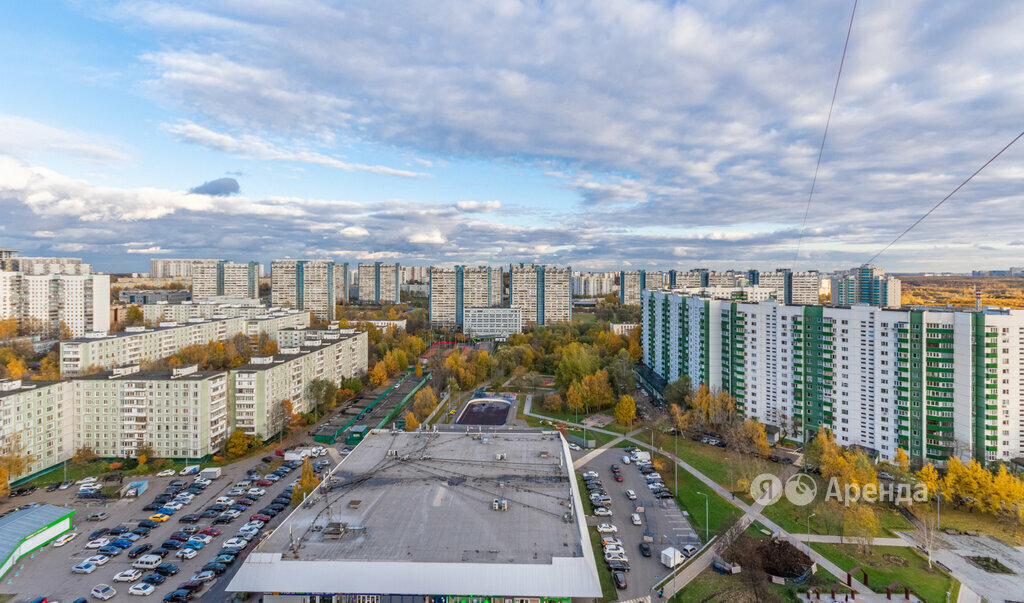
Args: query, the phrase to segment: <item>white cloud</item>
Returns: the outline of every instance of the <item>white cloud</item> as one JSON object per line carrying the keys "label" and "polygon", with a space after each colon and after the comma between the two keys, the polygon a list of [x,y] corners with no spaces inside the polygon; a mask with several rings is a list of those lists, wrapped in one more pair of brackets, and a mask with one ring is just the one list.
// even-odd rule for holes
{"label": "white cloud", "polygon": [[20,156],[39,153],[55,153],[67,155],[82,160],[99,163],[112,162],[123,162],[130,158],[122,152],[97,143],[99,135],[74,132],[20,116],[0,114],[0,154],[10,154]]}
{"label": "white cloud", "polygon": [[417,232],[408,237],[408,242],[416,244],[442,245],[448,242],[448,240],[438,229],[433,229],[433,230]]}
{"label": "white cloud", "polygon": [[496,211],[500,209],[501,205],[500,201],[493,200],[491,201],[460,201],[456,203],[456,207],[463,212],[487,213]]}
{"label": "white cloud", "polygon": [[165,249],[159,246],[152,246],[154,247],[140,248],[131,248],[124,250],[129,254],[144,254],[157,255],[170,253],[175,250],[169,249]]}
{"label": "white cloud", "polygon": [[369,232],[365,227],[353,225],[342,228],[339,232],[340,235],[347,238],[361,238],[369,236]]}

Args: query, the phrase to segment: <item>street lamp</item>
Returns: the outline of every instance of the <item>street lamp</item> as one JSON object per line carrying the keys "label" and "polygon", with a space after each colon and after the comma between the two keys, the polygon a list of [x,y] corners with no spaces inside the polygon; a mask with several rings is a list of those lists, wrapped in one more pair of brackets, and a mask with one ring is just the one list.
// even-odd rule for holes
{"label": "street lamp", "polygon": [[807,516],[807,538],[809,542],[809,524],[810,518],[815,517],[817,513],[811,513],[811,514]]}
{"label": "street lamp", "polygon": [[705,545],[709,540],[709,516],[708,495],[702,492],[697,491],[696,493],[705,497],[706,507],[705,527],[706,531],[705,540]]}

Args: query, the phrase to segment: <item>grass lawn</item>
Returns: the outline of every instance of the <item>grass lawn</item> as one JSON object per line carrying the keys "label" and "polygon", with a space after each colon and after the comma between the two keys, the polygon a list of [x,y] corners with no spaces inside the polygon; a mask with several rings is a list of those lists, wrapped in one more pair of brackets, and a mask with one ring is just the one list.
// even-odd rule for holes
{"label": "grass lawn", "polygon": [[[741,574],[733,575],[723,575],[708,567],[670,600],[673,602],[684,603],[699,602],[752,602],[756,599],[750,591],[749,584]],[[828,572],[820,568],[813,578],[803,585],[788,584],[784,585],[767,584],[771,594],[768,600],[792,602],[798,600],[797,593],[806,592],[814,587],[828,593],[832,585],[838,580]]]}
{"label": "grass lawn", "polygon": [[[582,424],[582,421],[590,415],[583,414],[579,414],[572,412],[557,413],[541,411],[537,408],[531,408],[535,414],[544,416],[556,421],[561,421]],[[622,434],[628,433],[631,427],[621,425],[617,422],[613,422],[600,428],[609,431],[613,431]],[[632,429],[639,427],[640,423],[634,423]],[[590,413],[593,414],[611,414],[611,411],[600,413]]]}
{"label": "grass lawn", "polygon": [[[971,512],[965,509],[954,509],[951,504],[943,503],[941,510],[941,529],[955,529],[961,531],[973,530],[979,533],[990,535],[1012,546],[1024,546],[1024,530],[1018,525],[1008,527],[997,520],[994,516],[981,513],[977,511]],[[925,521],[932,522],[936,520],[937,505],[934,502],[922,505],[915,505],[912,510],[917,517]]]}
{"label": "grass lawn", "polygon": [[[603,548],[601,545],[601,535],[592,527],[587,527],[587,531],[590,536],[598,571],[603,594],[602,601],[613,601],[617,599],[616,591],[610,571],[603,559]],[[590,516],[593,511],[593,506],[586,494],[587,491],[584,480],[580,474],[576,474],[577,484],[580,492],[585,514]],[[578,518],[585,523],[585,518]]]}
{"label": "grass lawn", "polygon": [[[591,439],[597,442],[597,447],[600,447],[615,439],[616,436],[599,432],[588,430],[586,433],[586,439]],[[583,438],[584,434],[583,430],[574,430],[570,429],[567,433],[578,437]]]}
{"label": "grass lawn", "polygon": [[861,556],[853,545],[842,545],[826,543],[811,543],[811,547],[844,570],[859,566],[867,571],[869,576],[868,586],[876,592],[884,593],[886,586],[897,581],[911,588],[912,592],[926,602],[942,602],[946,600],[946,593],[954,588],[954,580],[937,568],[929,569],[927,559],[916,553],[911,547],[888,547],[874,546],[871,555]]}
{"label": "grass lawn", "polygon": [[[748,480],[762,473],[781,474],[785,468],[784,464],[770,462],[726,448],[720,448],[695,441],[686,436],[663,436],[656,439],[656,444],[664,451],[678,452],[678,457],[720,485],[731,490],[736,489],[736,482],[744,478]],[[645,440],[642,434],[637,439]]]}

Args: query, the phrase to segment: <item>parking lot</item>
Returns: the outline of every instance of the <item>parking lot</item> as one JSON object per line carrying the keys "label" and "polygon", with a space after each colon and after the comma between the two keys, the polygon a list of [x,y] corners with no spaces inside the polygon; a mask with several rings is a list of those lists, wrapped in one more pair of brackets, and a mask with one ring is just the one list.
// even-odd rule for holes
{"label": "parking lot", "polygon": [[[654,584],[667,575],[669,569],[661,563],[659,557],[662,550],[671,546],[681,550],[685,545],[701,546],[701,540],[681,512],[673,498],[659,500],[652,496],[644,475],[637,469],[635,464],[624,464],[621,458],[627,452],[622,448],[610,448],[579,468],[578,472],[596,471],[610,499],[611,517],[587,517],[587,523],[592,531],[600,523],[610,523],[616,526],[618,531],[613,535],[620,540],[628,558],[630,569],[626,574],[628,588],[616,591],[622,600],[649,595]],[[652,557],[641,556],[640,544],[645,540],[645,536],[649,538]],[[611,470],[613,463],[619,466],[623,481],[616,481]],[[641,526],[633,525],[630,515],[637,511],[641,517]],[[630,500],[626,495],[627,490],[635,491],[637,500]],[[582,457],[587,451],[573,452],[574,458]],[[598,559],[598,565],[605,565],[603,557]],[[589,495],[584,489],[581,494],[585,499]]]}
{"label": "parking lot", "polygon": [[[85,549],[94,530],[123,526],[133,529],[155,512],[142,510],[174,480],[181,480],[189,484],[194,476],[144,477],[149,481],[148,489],[138,498],[87,502],[75,499],[78,486],[52,492],[41,489],[28,496],[6,500],[0,510],[32,502],[75,508],[74,530],[79,536],[62,547],[46,546],[25,557],[8,572],[0,592],[14,594],[14,602],[28,601],[41,596],[54,600],[70,602],[80,598],[90,598],[90,592],[97,584],[109,584],[117,590],[114,599],[129,599],[128,589],[141,581],[113,582],[114,575],[130,568],[135,559],[128,558],[128,551],[141,544],[150,544],[155,549],[170,538],[171,534],[187,526],[194,526],[201,530],[212,525],[212,518],[205,518],[194,524],[178,521],[184,515],[200,513],[233,488],[237,482],[245,478],[248,470],[256,468],[262,473],[268,473],[271,466],[258,459],[249,459],[222,469],[222,474],[188,504],[124,551],[88,574],[73,574],[70,568],[97,554],[97,549]],[[154,588],[148,599],[160,600],[190,578],[219,553],[225,541],[237,535],[239,528],[261,509],[268,506],[300,474],[297,468],[270,486],[256,486],[267,491],[230,523],[213,525],[222,532],[200,549],[193,559],[182,559],[175,556],[176,551],[171,551],[163,561],[178,566],[179,571]],[[277,525],[291,511],[290,506],[271,519],[221,576],[207,583],[193,597],[219,601],[223,599],[224,588],[248,552],[263,534]],[[87,515],[103,511],[110,517],[101,521],[86,521]],[[273,458],[273,465],[277,465],[281,459]],[[143,577],[154,573],[146,570]]]}

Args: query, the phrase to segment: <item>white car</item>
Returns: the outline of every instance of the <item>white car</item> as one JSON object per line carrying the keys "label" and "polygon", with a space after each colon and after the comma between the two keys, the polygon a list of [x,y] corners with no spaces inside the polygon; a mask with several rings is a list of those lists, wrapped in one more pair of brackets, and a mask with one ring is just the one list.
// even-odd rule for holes
{"label": "white car", "polygon": [[632,490],[626,490],[625,493],[627,499],[632,500],[636,500],[637,498],[636,492]]}
{"label": "white car", "polygon": [[596,528],[599,533],[617,533],[617,527],[612,524],[603,523],[605,524],[599,524]]}
{"label": "white car", "polygon": [[170,501],[164,504],[164,508],[173,509],[171,510],[177,511],[182,509],[184,505],[179,502]]}
{"label": "white car", "polygon": [[212,482],[212,480],[200,477],[197,477],[194,481],[194,483],[200,485],[205,486],[209,486]]}
{"label": "white car", "polygon": [[204,545],[208,544],[213,541],[213,536],[202,534],[195,534],[190,537],[189,540],[202,542]]}
{"label": "white car", "polygon": [[245,548],[250,543],[247,539],[239,537],[234,537],[229,539],[223,543],[223,547],[227,548],[232,547]]}
{"label": "white car", "polygon": [[128,569],[122,571],[114,576],[113,581],[126,582],[133,582],[141,578],[143,574],[140,569]]}
{"label": "white car", "polygon": [[569,449],[573,451],[579,451],[583,449],[578,445],[574,443],[570,442],[568,444]]}
{"label": "white car", "polygon": [[681,552],[688,558],[697,552],[698,548],[693,545],[687,545],[681,548]]}
{"label": "white car", "polygon": [[97,549],[106,546],[110,543],[109,539],[101,537],[91,541],[84,547],[87,549]]}
{"label": "white car", "polygon": [[632,513],[631,518],[633,525],[642,525],[641,516],[637,513]]}
{"label": "white car", "polygon": [[594,516],[612,516],[612,511],[605,507],[594,507]]}
{"label": "white car", "polygon": [[625,549],[620,545],[606,545],[604,548],[604,552],[607,556],[607,554],[616,554],[625,555]]}
{"label": "white car", "polygon": [[588,471],[582,474],[582,475],[584,479],[591,478],[598,478],[599,476],[597,472],[595,471]]}
{"label": "white car", "polygon": [[621,540],[615,537],[608,536],[603,538],[602,539],[602,546],[605,547],[614,545],[617,546],[622,546]]}
{"label": "white car", "polygon": [[611,553],[605,553],[604,557],[606,561],[617,561],[628,562],[628,557],[624,553],[615,552]]}
{"label": "white car", "polygon": [[236,518],[240,516],[241,512],[237,510],[233,509],[228,509],[224,511],[223,510],[222,515],[227,516],[232,518]]}
{"label": "white car", "polygon": [[257,528],[251,527],[244,527],[239,530],[239,536],[246,538],[249,540],[253,539],[258,535],[259,531]]}
{"label": "white car", "polygon": [[630,464],[631,462],[631,458],[628,456],[623,456],[621,459],[621,461],[625,464]]}
{"label": "white car", "polygon": [[155,592],[155,588],[152,584],[146,583],[141,583],[133,585],[129,588],[128,593],[131,595],[146,596],[150,595]]}
{"label": "white car", "polygon": [[98,584],[92,589],[91,594],[94,597],[103,600],[108,600],[116,595],[116,589],[109,585],[105,584]]}
{"label": "white car", "polygon": [[233,505],[235,504],[235,500],[228,497],[223,496],[219,497],[214,501],[216,504]]}
{"label": "white car", "polygon": [[247,493],[250,496],[255,496],[260,497],[266,494],[266,491],[261,488],[255,487],[249,489]]}
{"label": "white car", "polygon": [[97,566],[91,563],[87,562],[83,562],[76,565],[71,568],[72,573],[81,574],[89,574],[96,570]]}
{"label": "white car", "polygon": [[76,538],[78,534],[77,532],[69,532],[59,537],[53,541],[53,547],[61,547]]}
{"label": "white car", "polygon": [[79,486],[79,493],[92,493],[99,492],[102,488],[101,484],[95,483],[90,483]]}
{"label": "white car", "polygon": [[265,522],[258,520],[251,520],[240,528],[240,530],[246,530],[251,527],[258,530],[265,526]]}
{"label": "white car", "polygon": [[110,557],[105,555],[95,555],[85,560],[85,564],[86,563],[92,564],[96,566],[101,566],[106,564],[110,559]]}
{"label": "white car", "polygon": [[244,495],[246,491],[242,487],[237,487],[229,490],[227,493],[228,496],[237,496]]}
{"label": "white car", "polygon": [[76,482],[76,484],[87,484],[91,483],[99,481],[98,480],[98,478],[94,476],[90,476],[81,479]]}
{"label": "white car", "polygon": [[159,471],[161,472],[157,473],[157,477],[165,477],[172,476],[176,475],[176,471],[172,469],[166,469],[168,470]]}
{"label": "white car", "polygon": [[175,553],[175,556],[179,558],[184,560],[191,559],[197,556],[199,552],[195,549],[189,548],[183,548]]}
{"label": "white car", "polygon": [[269,474],[265,476],[264,475],[264,479],[271,480],[269,481],[274,482],[279,481],[280,477],[274,474]]}

